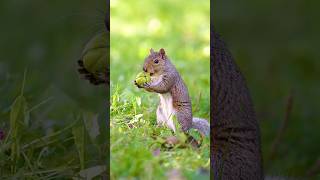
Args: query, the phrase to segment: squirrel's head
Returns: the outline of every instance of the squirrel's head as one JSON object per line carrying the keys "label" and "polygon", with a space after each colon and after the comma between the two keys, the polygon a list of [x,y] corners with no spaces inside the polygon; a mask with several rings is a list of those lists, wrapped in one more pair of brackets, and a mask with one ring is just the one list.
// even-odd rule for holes
{"label": "squirrel's head", "polygon": [[167,59],[167,55],[166,57],[165,51],[162,47],[159,51],[160,52],[155,52],[151,47],[150,52],[150,54],[146,57],[143,68],[143,71],[150,73],[151,76],[160,72],[164,70],[164,66],[165,66]]}

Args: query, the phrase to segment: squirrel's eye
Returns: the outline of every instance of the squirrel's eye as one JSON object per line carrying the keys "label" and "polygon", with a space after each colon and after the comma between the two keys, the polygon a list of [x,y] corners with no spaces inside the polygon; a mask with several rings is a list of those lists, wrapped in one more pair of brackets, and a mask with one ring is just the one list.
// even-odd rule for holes
{"label": "squirrel's eye", "polygon": [[158,62],[159,62],[157,58],[156,60],[155,58],[154,63],[158,64]]}

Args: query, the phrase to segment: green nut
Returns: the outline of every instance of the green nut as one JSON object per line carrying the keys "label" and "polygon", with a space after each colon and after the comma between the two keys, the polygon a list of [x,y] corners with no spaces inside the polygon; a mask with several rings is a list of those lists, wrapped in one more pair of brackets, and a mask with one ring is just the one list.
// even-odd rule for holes
{"label": "green nut", "polygon": [[108,35],[105,31],[101,33],[97,34],[93,37],[90,40],[86,45],[82,53],[82,58],[84,65],[84,66],[89,72],[94,74],[97,73],[104,73],[108,64],[109,60],[109,42],[107,37]]}
{"label": "green nut", "polygon": [[145,72],[140,72],[136,77],[135,81],[139,86],[143,86],[143,84],[144,84],[151,81],[150,74]]}

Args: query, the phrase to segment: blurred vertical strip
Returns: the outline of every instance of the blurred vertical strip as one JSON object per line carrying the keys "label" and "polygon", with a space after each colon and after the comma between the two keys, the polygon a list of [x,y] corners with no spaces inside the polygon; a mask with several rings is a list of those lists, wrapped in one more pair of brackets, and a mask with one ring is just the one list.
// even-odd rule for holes
{"label": "blurred vertical strip", "polygon": [[[109,41],[105,43],[107,43],[107,48],[109,48],[109,57],[110,55],[110,0],[107,0],[106,11],[105,20],[105,24],[107,36],[107,41]],[[110,76],[110,62],[109,60],[109,64],[108,62],[106,69],[107,67],[106,79],[106,83],[108,92],[108,96],[109,96],[109,92]],[[108,58],[110,59],[110,57]],[[109,98],[108,99],[109,101]]]}
{"label": "blurred vertical strip", "polygon": [[250,93],[245,80],[234,60],[232,55],[225,43],[218,33],[214,30],[214,25],[211,20],[210,34],[211,42],[211,76],[210,82],[213,87],[211,90],[211,113],[212,122],[210,123],[211,127],[210,147],[211,149],[211,170],[214,179],[256,179],[254,180],[264,179],[263,174],[260,138],[260,130],[251,98]]}
{"label": "blurred vertical strip", "polygon": [[[107,97],[106,110],[107,108],[106,115],[106,121],[107,131],[107,135],[106,139],[107,143],[106,154],[107,152],[106,165],[107,165],[106,172],[106,176],[102,177],[105,179],[110,179],[110,130],[109,132],[110,128],[110,56],[107,64],[106,71],[106,81]],[[109,51],[109,57],[110,55],[110,0],[107,0],[106,9],[105,21],[105,25],[107,36],[107,47]]]}
{"label": "blurred vertical strip", "polygon": [[105,17],[105,23],[106,31],[109,32],[110,32],[110,0],[107,0],[107,9]]}
{"label": "blurred vertical strip", "polygon": [[213,7],[214,5],[213,0],[210,0],[210,134],[211,132],[210,137],[210,179],[214,179],[214,177],[217,177],[216,173],[214,176],[214,169],[213,171],[214,164],[213,155],[214,157],[213,150],[213,133],[212,135],[213,129],[213,125],[214,121],[213,120],[214,110],[215,102],[213,96],[214,98],[214,86],[213,82],[214,68],[214,57],[213,52],[214,38],[215,36],[213,34],[214,28],[213,15],[214,17],[213,10],[214,9]]}

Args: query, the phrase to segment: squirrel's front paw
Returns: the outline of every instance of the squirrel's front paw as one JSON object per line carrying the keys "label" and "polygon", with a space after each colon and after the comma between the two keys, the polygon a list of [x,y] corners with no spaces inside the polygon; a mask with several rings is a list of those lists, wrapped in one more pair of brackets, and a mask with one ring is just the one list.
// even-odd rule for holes
{"label": "squirrel's front paw", "polygon": [[144,83],[143,84],[144,89],[145,88],[149,88],[150,87],[150,83],[146,82]]}
{"label": "squirrel's front paw", "polygon": [[153,88],[151,87],[151,83],[144,83],[143,86],[144,89],[149,92],[154,92]]}

